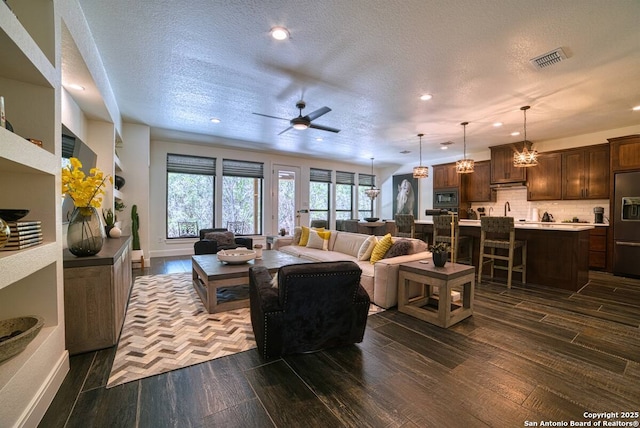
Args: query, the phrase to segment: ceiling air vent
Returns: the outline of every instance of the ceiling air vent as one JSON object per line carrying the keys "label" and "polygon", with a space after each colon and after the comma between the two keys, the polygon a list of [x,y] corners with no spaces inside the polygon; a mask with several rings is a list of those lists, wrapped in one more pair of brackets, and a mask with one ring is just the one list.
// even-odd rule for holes
{"label": "ceiling air vent", "polygon": [[530,63],[537,69],[542,69],[557,63],[568,58],[562,49],[563,48],[558,48],[554,50],[541,55],[530,60]]}

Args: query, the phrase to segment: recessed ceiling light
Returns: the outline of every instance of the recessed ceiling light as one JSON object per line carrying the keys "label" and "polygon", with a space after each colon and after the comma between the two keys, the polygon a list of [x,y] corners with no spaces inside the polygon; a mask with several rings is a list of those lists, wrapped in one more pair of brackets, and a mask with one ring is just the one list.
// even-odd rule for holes
{"label": "recessed ceiling light", "polygon": [[275,27],[273,27],[270,32],[272,37],[277,40],[285,40],[289,38],[290,34],[287,28],[279,26]]}
{"label": "recessed ceiling light", "polygon": [[447,150],[449,145],[453,144],[453,142],[452,141],[449,141],[440,143],[441,145],[441,150]]}
{"label": "recessed ceiling light", "polygon": [[504,124],[501,122],[496,122],[492,124],[494,125],[492,126],[496,127],[500,127]]}
{"label": "recessed ceiling light", "polygon": [[81,91],[84,91],[85,89],[84,87],[78,84],[71,84],[67,85],[68,88]]}
{"label": "recessed ceiling light", "polygon": [[217,124],[221,122],[222,121],[218,118],[212,118],[209,120],[213,123]]}
{"label": "recessed ceiling light", "polygon": [[513,132],[509,135],[514,136],[519,136],[520,134],[520,132],[516,131],[514,132]]}
{"label": "recessed ceiling light", "polygon": [[636,106],[631,109],[634,111],[640,111],[640,105]]}
{"label": "recessed ceiling light", "polygon": [[318,138],[317,136],[316,141],[321,142],[323,141],[323,138],[319,137]]}
{"label": "recessed ceiling light", "polygon": [[424,94],[420,96],[420,99],[424,101],[431,100],[433,96],[430,94]]}

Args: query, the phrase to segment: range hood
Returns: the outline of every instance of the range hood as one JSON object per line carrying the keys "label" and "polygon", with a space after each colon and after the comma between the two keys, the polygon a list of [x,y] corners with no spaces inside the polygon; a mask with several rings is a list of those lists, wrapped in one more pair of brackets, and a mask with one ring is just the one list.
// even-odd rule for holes
{"label": "range hood", "polygon": [[515,188],[519,188],[526,187],[526,182],[524,181],[518,181],[516,182],[491,184],[490,187],[492,189]]}

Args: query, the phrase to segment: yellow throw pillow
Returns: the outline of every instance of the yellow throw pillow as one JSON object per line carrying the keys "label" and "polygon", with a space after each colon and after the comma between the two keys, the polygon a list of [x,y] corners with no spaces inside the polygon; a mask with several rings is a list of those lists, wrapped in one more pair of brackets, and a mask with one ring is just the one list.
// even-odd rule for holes
{"label": "yellow throw pillow", "polygon": [[308,242],[309,238],[309,233],[310,229],[308,227],[302,226],[302,230],[300,238],[298,245],[301,246],[306,246]]}
{"label": "yellow throw pillow", "polygon": [[322,231],[310,230],[308,242],[306,246],[307,248],[311,248],[320,249],[326,251],[328,250],[328,244],[330,237],[331,231]]}
{"label": "yellow throw pillow", "polygon": [[370,259],[370,263],[373,264],[378,261],[382,259],[386,253],[393,244],[391,233],[387,233],[383,238],[378,241],[373,250]]}

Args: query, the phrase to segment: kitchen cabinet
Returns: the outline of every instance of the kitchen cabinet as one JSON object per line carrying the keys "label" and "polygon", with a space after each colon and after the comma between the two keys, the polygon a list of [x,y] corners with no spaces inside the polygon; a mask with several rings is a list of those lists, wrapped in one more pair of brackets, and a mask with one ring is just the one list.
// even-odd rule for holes
{"label": "kitchen cabinet", "polygon": [[562,197],[562,152],[549,152],[547,153],[540,153],[538,159],[539,161],[537,166],[529,168],[527,172],[527,200],[533,201],[540,200],[560,200]]}
{"label": "kitchen cabinet", "polygon": [[456,171],[456,167],[455,163],[451,163],[447,164],[435,165],[433,167],[434,181],[433,188],[436,189],[459,187],[460,185],[460,175]]}
{"label": "kitchen cabinet", "polygon": [[80,258],[74,257],[65,249],[64,264],[64,288],[66,343],[69,354],[76,354],[106,348],[117,344],[123,323],[132,283],[131,264],[131,236],[106,240],[100,253],[94,257]]}
{"label": "kitchen cabinet", "polygon": [[608,227],[602,226],[590,230],[589,241],[589,269],[595,269],[602,270],[606,269],[607,263],[607,239]]}
{"label": "kitchen cabinet", "polygon": [[[521,167],[515,167],[513,164],[513,155],[515,150],[522,150],[524,142],[490,147],[491,155],[491,184],[498,184],[520,182],[524,182],[526,179],[527,168]],[[531,148],[531,143],[527,141],[527,147]]]}
{"label": "kitchen cabinet", "polygon": [[[41,316],[44,320],[43,328],[22,352],[0,364],[0,425],[8,427],[19,426],[37,426],[69,369],[68,355],[65,351],[62,290],[62,237],[60,220],[61,86],[61,71],[59,67],[60,23],[56,9],[57,1],[11,1],[11,10],[6,2],[0,2],[0,94],[4,99],[6,118],[11,124],[14,132],[0,127],[0,193],[3,207],[30,210],[22,221],[41,221],[42,243],[25,249],[0,252],[0,312],[2,320],[31,314]],[[26,138],[42,141],[42,146],[33,144]]]}
{"label": "kitchen cabinet", "polygon": [[462,200],[466,202],[495,202],[496,198],[496,191],[490,187],[491,177],[491,161],[480,161],[475,163],[473,173],[466,174],[462,174],[462,181],[463,195]]}
{"label": "kitchen cabinet", "polygon": [[564,151],[562,157],[562,199],[609,199],[609,145],[605,145],[590,146],[578,149]]}
{"label": "kitchen cabinet", "polygon": [[640,135],[630,135],[628,136],[608,139],[610,144],[611,162],[611,168],[612,172],[640,169]]}

